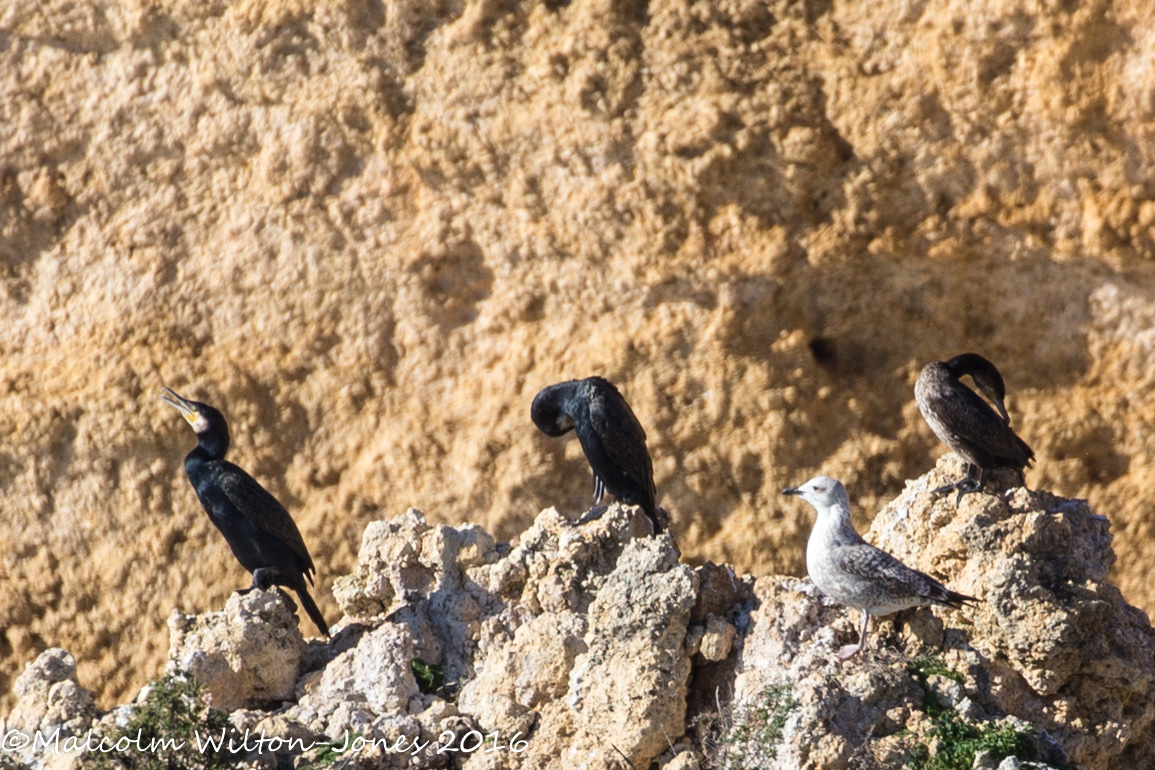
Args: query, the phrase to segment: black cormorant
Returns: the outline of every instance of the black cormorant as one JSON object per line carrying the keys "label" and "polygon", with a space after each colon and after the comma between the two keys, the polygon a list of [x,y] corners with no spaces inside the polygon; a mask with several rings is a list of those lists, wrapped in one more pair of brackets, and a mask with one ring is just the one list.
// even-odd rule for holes
{"label": "black cormorant", "polygon": [[655,535],[664,530],[658,516],[652,464],[646,445],[646,434],[629,405],[613,384],[603,378],[594,376],[581,380],[573,380],[549,386],[536,395],[531,407],[531,417],[536,426],[549,436],[560,436],[574,429],[595,477],[594,498],[598,504],[607,490],[623,503],[640,506],[652,523]]}
{"label": "black cormorant", "polygon": [[[938,438],[967,461],[967,475],[957,482],[934,490],[936,494],[959,488],[956,505],[965,493],[983,490],[986,471],[998,468],[1009,468],[1016,471],[1025,484],[1024,468],[1030,466],[1034,458],[1033,450],[1013,431],[1004,403],[1005,385],[996,367],[987,359],[975,353],[964,353],[945,362],[933,362],[924,367],[915,385],[915,396],[920,412]],[[960,381],[964,375],[970,375],[978,389],[994,402],[998,410],[997,414],[986,401]],[[978,479],[973,477],[977,467]]]}
{"label": "black cormorant", "polygon": [[164,388],[162,400],[176,408],[197,433],[198,444],[186,457],[184,465],[187,476],[211,521],[223,535],[237,559],[253,575],[252,586],[266,590],[274,585],[284,586],[296,592],[307,614],[325,635],[329,636],[328,626],[308,591],[306,580],[312,585],[315,567],[296,524],[283,506],[243,469],[224,459],[230,444],[229,429],[221,412],[209,405],[184,399],[169,388]]}

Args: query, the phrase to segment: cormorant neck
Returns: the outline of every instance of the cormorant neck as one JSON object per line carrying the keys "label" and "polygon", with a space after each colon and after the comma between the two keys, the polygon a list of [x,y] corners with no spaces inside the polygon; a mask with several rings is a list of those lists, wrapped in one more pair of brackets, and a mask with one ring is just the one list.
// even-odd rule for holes
{"label": "cormorant neck", "polygon": [[224,458],[229,448],[230,442],[228,433],[211,430],[198,434],[198,444],[190,454],[205,460],[219,460]]}
{"label": "cormorant neck", "polygon": [[1005,399],[1005,387],[1001,374],[992,362],[977,354],[969,353],[958,356],[945,363],[958,380],[969,374],[979,388],[997,400]]}

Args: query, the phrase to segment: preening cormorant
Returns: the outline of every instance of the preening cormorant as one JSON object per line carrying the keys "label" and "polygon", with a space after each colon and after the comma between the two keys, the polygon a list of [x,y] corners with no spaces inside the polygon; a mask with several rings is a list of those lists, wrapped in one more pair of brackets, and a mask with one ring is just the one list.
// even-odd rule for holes
{"label": "preening cormorant", "polygon": [[607,490],[622,503],[640,506],[652,523],[655,535],[663,531],[658,515],[652,464],[646,445],[646,434],[629,405],[613,384],[603,378],[595,376],[580,380],[573,380],[549,386],[537,394],[531,406],[531,417],[536,426],[546,434],[555,437],[574,429],[595,477],[594,496],[598,504]]}
{"label": "preening cormorant", "polygon": [[237,559],[252,575],[252,586],[264,590],[274,585],[284,586],[296,592],[306,612],[322,633],[329,637],[328,626],[308,591],[307,581],[312,584],[315,567],[296,524],[283,506],[243,469],[224,459],[230,444],[229,430],[224,416],[216,409],[206,404],[184,399],[169,388],[164,388],[162,400],[176,408],[197,433],[198,444],[186,457],[184,465],[187,476],[208,516],[224,537]]}
{"label": "preening cormorant", "polygon": [[948,589],[935,579],[904,564],[893,556],[864,541],[852,524],[847,493],[840,481],[819,475],[797,488],[788,488],[782,493],[801,497],[817,510],[817,518],[807,544],[806,559],[808,573],[815,586],[831,599],[862,610],[859,642],[855,645],[846,645],[839,650],[839,659],[846,660],[865,647],[869,617],[891,614],[907,608],[935,604],[958,609],[965,603],[979,600]]}
{"label": "preening cormorant", "polygon": [[[1024,468],[1029,467],[1034,459],[1033,450],[1013,431],[1004,403],[1005,385],[996,367],[987,359],[975,353],[964,353],[945,362],[933,362],[924,367],[915,385],[915,397],[920,412],[938,438],[967,462],[967,475],[957,482],[935,489],[936,494],[959,488],[956,505],[965,493],[983,490],[986,471],[998,468],[1009,468],[1016,471],[1025,484]],[[995,403],[998,413],[980,396],[961,382],[962,377],[969,374],[980,391]],[[978,479],[973,477],[977,467]]]}

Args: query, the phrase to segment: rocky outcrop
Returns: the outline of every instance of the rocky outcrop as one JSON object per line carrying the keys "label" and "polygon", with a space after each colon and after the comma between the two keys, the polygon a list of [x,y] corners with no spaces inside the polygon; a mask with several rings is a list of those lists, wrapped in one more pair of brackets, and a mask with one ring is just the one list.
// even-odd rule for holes
{"label": "rocky outcrop", "polygon": [[[356,766],[487,769],[632,766],[668,770],[739,766],[835,770],[916,767],[940,753],[978,768],[1077,766],[1086,770],[1140,765],[1155,749],[1155,631],[1106,579],[1113,556],[1109,521],[1080,501],[1003,485],[1013,480],[996,474],[983,494],[936,497],[928,491],[962,474],[961,464],[952,454],[878,513],[866,537],[881,547],[982,601],[958,611],[925,608],[872,622],[867,650],[843,663],[834,653],[856,635],[857,613],[823,598],[807,579],[738,577],[727,566],[682,564],[670,535],[652,536],[641,510],[611,504],[579,524],[546,509],[514,544],[498,544],[481,528],[433,525],[417,510],[367,528],[355,572],[336,581],[345,616],[329,642],[303,643],[285,596],[259,590],[229,599],[224,611],[191,618],[174,612],[170,672],[202,683],[206,700],[229,711],[234,730],[299,742],[281,755],[317,757],[349,744]],[[24,730],[85,732],[97,714],[66,653],[52,650],[22,675],[10,724]],[[267,766],[277,752],[251,750],[247,761]],[[98,733],[125,721],[124,713],[95,722]],[[15,757],[40,768],[46,760],[26,752]]]}
{"label": "rocky outcrop", "polygon": [[969,496],[960,512],[945,502],[930,500],[925,491],[961,472],[961,464],[946,462],[947,472],[933,473],[908,486],[902,495],[880,513],[872,528],[894,553],[925,568],[933,564],[985,599],[974,619],[971,643],[978,656],[967,666],[995,707],[1046,728],[1067,750],[1073,762],[1082,768],[1137,765],[1150,756],[1155,712],[1155,641],[1147,615],[1128,604],[1107,577],[1114,560],[1110,519],[1094,513],[1085,501],[1061,499],[1047,492],[1019,489],[1002,496]]}
{"label": "rocky outcrop", "polygon": [[[911,565],[945,579],[952,588],[983,600],[959,612],[922,610],[872,624],[872,650],[865,661],[841,664],[833,653],[855,638],[857,615],[827,604],[809,582],[771,577],[755,581],[756,607],[750,614],[737,665],[734,700],[745,709],[771,694],[788,693],[791,705],[783,725],[778,761],[785,767],[851,768],[869,758],[883,767],[900,767],[912,760],[919,745],[935,746],[934,727],[924,702],[929,695],[977,730],[1029,729],[1030,754],[1092,770],[1143,764],[1155,749],[1155,636],[1146,615],[1127,604],[1105,577],[1112,562],[1110,523],[1082,501],[1058,498],[1046,492],[1000,488],[998,475],[986,494],[968,494],[956,509],[953,494],[937,498],[928,491],[963,476],[964,465],[951,454],[931,473],[913,482],[875,517],[867,538]],[[921,660],[924,671],[907,669],[909,662]],[[934,666],[922,656],[934,655]]]}
{"label": "rocky outcrop", "polygon": [[76,676],[76,663],[72,655],[64,650],[53,648],[42,653],[16,680],[13,693],[17,704],[5,720],[0,720],[3,730],[3,744],[0,748],[0,757],[24,763],[32,762],[45,767],[57,767],[73,758],[79,753],[75,748],[77,741],[82,743],[97,713],[91,694],[78,683]]}
{"label": "rocky outcrop", "polygon": [[[527,545],[514,550],[509,557],[532,566],[516,606],[540,608],[510,635],[498,637],[478,665],[478,677],[463,688],[460,703],[464,710],[475,709],[482,727],[511,734],[517,726],[534,726],[533,739],[520,761],[527,767],[551,767],[559,761],[573,767],[609,767],[622,756],[642,767],[667,748],[667,738],[682,734],[691,659],[684,644],[698,585],[692,569],[678,563],[678,554],[669,536],[632,539],[630,532],[641,523],[632,512],[615,505],[583,533],[552,511],[542,515],[530,532]],[[477,766],[502,766],[509,763],[493,756]]]}
{"label": "rocky outcrop", "polygon": [[[669,537],[637,539],[646,526],[627,509],[614,505],[597,520],[579,528],[553,510],[545,511],[512,549],[500,556],[489,536],[475,526],[458,529],[431,525],[415,510],[391,523],[372,525],[366,532],[356,573],[338,582],[338,597],[351,617],[369,623],[368,611],[387,616],[414,637],[401,660],[419,659],[438,666],[461,688],[456,707],[484,735],[496,735],[504,745],[525,743],[524,750],[475,755],[468,766],[507,766],[511,756],[527,767],[552,767],[563,757],[567,766],[607,766],[620,752],[643,766],[665,749],[665,736],[682,733],[690,662],[684,643],[697,586],[692,569],[678,564],[678,555]],[[331,723],[315,725],[333,736],[352,726]],[[376,710],[369,717],[382,719],[387,712]],[[362,643],[349,654],[362,657]]]}
{"label": "rocky outcrop", "polygon": [[227,601],[224,611],[191,617],[175,610],[169,618],[170,638],[170,660],[166,671],[190,677],[205,686],[213,707],[228,711],[249,707],[276,705],[293,698],[305,643],[297,627],[294,609],[284,594],[253,590],[245,594],[235,593]]}

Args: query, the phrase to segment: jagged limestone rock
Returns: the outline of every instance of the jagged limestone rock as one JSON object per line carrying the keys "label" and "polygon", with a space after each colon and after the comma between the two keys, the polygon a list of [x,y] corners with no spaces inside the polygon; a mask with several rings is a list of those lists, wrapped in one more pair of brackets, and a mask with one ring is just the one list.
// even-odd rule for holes
{"label": "jagged limestone rock", "polygon": [[265,591],[254,589],[244,594],[234,593],[227,600],[224,610],[191,616],[174,610],[169,618],[170,644],[168,671],[184,673],[203,685],[213,706],[226,711],[242,708],[276,704],[293,698],[305,644],[299,629],[297,615],[290,609],[288,597],[278,591]]}
{"label": "jagged limestone rock", "polygon": [[[737,577],[724,565],[683,565],[670,537],[651,537],[641,510],[613,504],[579,522],[548,508],[511,545],[497,545],[478,528],[431,525],[417,510],[370,528],[364,539],[356,591],[385,609],[349,618],[332,641],[303,648],[293,617],[277,594],[258,592],[231,597],[224,612],[173,619],[173,661],[216,662],[218,685],[252,693],[254,684],[235,680],[246,666],[264,668],[270,639],[283,634],[297,650],[286,707],[273,698],[233,712],[233,725],[287,737],[367,740],[350,761],[362,766],[435,770],[459,762],[470,770],[622,767],[624,755],[637,767],[694,768],[736,763],[787,770],[849,770],[860,767],[901,768],[944,751],[969,752],[980,767],[1059,767],[1066,761],[1091,770],[1142,764],[1155,748],[1151,713],[1154,631],[1106,580],[1112,557],[1109,523],[1080,502],[1010,487],[1014,478],[993,474],[985,492],[965,496],[960,506],[928,491],[962,473],[956,458],[948,456],[873,517],[866,539],[981,601],[960,611],[924,608],[873,621],[868,648],[845,663],[834,653],[856,637],[857,613],[826,599],[804,577]],[[68,657],[58,653],[46,657],[20,690],[41,709],[24,721],[54,721],[39,715],[52,688],[75,682]],[[444,736],[501,747],[455,757],[435,751]],[[412,666],[417,657],[445,672],[445,681],[420,686]],[[401,740],[430,742],[416,754],[395,749]],[[1006,759],[983,740],[995,741],[1018,753]]]}
{"label": "jagged limestone rock", "polygon": [[[647,537],[645,518],[641,511],[614,504],[588,523],[576,524],[550,509],[542,513],[505,559],[526,565],[520,605],[530,608],[531,617],[509,616],[518,624],[512,632],[499,628],[476,665],[477,677],[461,690],[461,709],[473,712],[484,729],[498,729],[507,736],[531,723],[535,726],[525,753],[471,757],[469,768],[578,766],[609,767],[620,761],[619,749],[637,766],[646,766],[668,748],[665,735],[675,739],[685,733],[686,687],[691,665],[684,644],[691,610],[697,598],[697,575],[680,563],[669,537]],[[489,571],[510,575],[497,563]]]}
{"label": "jagged limestone rock", "polygon": [[[65,746],[65,740],[70,737],[83,739],[97,714],[92,695],[77,682],[76,662],[71,654],[59,648],[49,648],[30,663],[16,680],[13,688],[16,704],[3,726],[5,739],[2,749],[8,751],[19,761],[39,767],[59,768],[69,766],[76,757],[76,752],[56,753]],[[38,750],[37,738],[45,742]],[[1,758],[6,751],[0,751]]]}
{"label": "jagged limestone rock", "polygon": [[[856,614],[823,598],[808,582],[772,577],[758,579],[739,650],[734,691],[738,712],[774,692],[790,693],[774,745],[776,768],[853,768],[868,754],[883,767],[899,767],[923,747],[935,751],[934,724],[922,704],[932,696],[951,714],[980,730],[1017,729],[1031,734],[1029,741],[1044,761],[1070,761],[1090,770],[1106,770],[1117,763],[1138,762],[1155,750],[1153,662],[1155,634],[1143,613],[1126,604],[1105,578],[1113,559],[1108,519],[1094,514],[1084,502],[1006,487],[1015,477],[996,474],[983,493],[969,494],[956,508],[953,495],[933,496],[929,491],[962,475],[962,465],[950,454],[875,516],[865,538],[906,562],[983,601],[959,611],[922,608],[872,622],[871,639],[861,658],[839,663],[835,654],[840,645],[854,640]],[[950,676],[910,671],[907,664],[949,670]]]}
{"label": "jagged limestone rock", "polygon": [[413,701],[419,701],[418,685],[408,665],[415,657],[413,639],[409,628],[403,624],[385,623],[359,637],[355,647],[345,650],[326,664],[321,673],[306,689],[298,704],[289,711],[291,716],[335,738],[350,730],[359,730],[378,717],[412,713],[417,707]]}
{"label": "jagged limestone rock", "polygon": [[[880,512],[871,530],[879,544],[921,569],[947,571],[955,576],[955,588],[985,599],[980,605],[964,613],[962,625],[976,654],[958,664],[977,678],[991,681],[989,699],[1000,709],[1035,724],[1045,724],[1079,767],[1100,770],[1150,753],[1155,733],[1155,638],[1147,615],[1127,603],[1107,575],[1115,560],[1110,519],[1091,510],[1086,501],[1059,498],[1047,492],[988,485],[991,494],[968,494],[957,509],[947,497],[935,498],[927,492],[962,471],[957,459],[949,455],[931,473],[908,483],[904,493]],[[943,613],[948,625],[957,614]]]}

